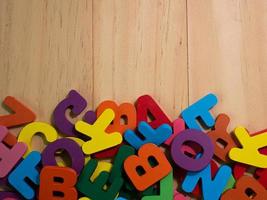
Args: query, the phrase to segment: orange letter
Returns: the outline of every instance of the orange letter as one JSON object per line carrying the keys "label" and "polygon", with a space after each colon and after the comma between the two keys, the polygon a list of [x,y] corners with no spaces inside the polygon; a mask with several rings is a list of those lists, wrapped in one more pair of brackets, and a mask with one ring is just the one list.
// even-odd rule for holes
{"label": "orange letter", "polygon": [[0,124],[7,127],[12,127],[24,124],[29,123],[35,120],[36,117],[34,113],[28,108],[16,99],[14,97],[8,96],[4,99],[3,104],[6,105],[11,111],[12,109],[13,113],[8,115],[4,115],[0,116]]}
{"label": "orange letter", "polygon": [[144,145],[140,148],[138,152],[138,156],[134,155],[130,156],[125,160],[124,164],[124,168],[127,174],[131,180],[133,184],[139,191],[143,191],[169,174],[172,169],[172,168],[164,154],[159,147],[151,143],[149,143]]}
{"label": "orange letter", "polygon": [[229,124],[230,120],[230,118],[225,114],[219,114],[217,118],[216,119],[215,125],[215,129],[209,132],[208,135],[212,141],[213,144],[215,148],[214,155],[224,162],[228,162],[229,160],[228,153],[230,150],[232,148],[236,146],[233,140],[227,131],[227,128]]}
{"label": "orange letter", "polygon": [[[122,134],[128,129],[130,129],[134,130],[136,127],[136,110],[134,105],[130,103],[123,103],[118,106],[114,101],[108,100],[103,102],[97,107],[97,116],[99,117],[105,110],[109,108],[113,110],[115,114],[115,118],[113,119],[113,123],[108,126],[106,130],[108,134],[109,133],[118,132]],[[119,148],[122,145],[118,145],[107,150],[104,150],[93,155],[97,158],[105,158],[112,157],[117,153]],[[120,120],[122,119],[123,121]]]}
{"label": "orange letter", "polygon": [[266,199],[267,193],[265,189],[257,180],[252,177],[248,176],[242,176],[241,178],[237,180],[235,188],[236,189],[232,189],[228,190],[222,195],[221,200],[234,200],[232,199],[239,200],[252,200],[250,199],[257,200],[261,200]]}

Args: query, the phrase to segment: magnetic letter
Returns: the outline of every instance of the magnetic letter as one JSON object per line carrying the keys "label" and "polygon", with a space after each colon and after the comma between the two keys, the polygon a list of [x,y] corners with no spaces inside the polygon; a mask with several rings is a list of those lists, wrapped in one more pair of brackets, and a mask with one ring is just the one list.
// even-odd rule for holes
{"label": "magnetic letter", "polygon": [[28,108],[16,99],[14,97],[8,96],[4,99],[3,104],[5,105],[11,110],[13,111],[13,114],[8,115],[0,116],[0,125],[2,125],[8,127],[12,127],[22,125],[34,121],[36,117],[34,113]]}
{"label": "magnetic letter", "polygon": [[[76,142],[79,146],[79,147],[83,147],[81,146],[85,143],[82,139],[75,137],[65,137],[72,140]],[[84,158],[85,156],[85,160],[84,165],[88,163],[88,162],[91,158],[90,155],[85,155]],[[65,167],[66,167],[66,163],[65,163],[62,161],[57,161],[58,166]]]}
{"label": "magnetic letter", "polygon": [[168,175],[161,180],[160,181],[160,190],[159,195],[155,196],[145,196],[141,199],[144,200],[168,200],[173,199],[173,175],[172,170]]}
{"label": "magnetic letter", "polygon": [[90,176],[91,178],[97,166],[98,162],[97,160],[91,159],[86,165],[80,174],[78,182],[76,186],[79,191],[84,195],[92,199],[100,199],[111,200],[115,199],[115,198],[123,184],[123,180],[121,177],[115,178],[115,179],[110,185],[108,189],[104,189],[104,186],[107,182],[109,177],[109,173],[104,171],[100,173],[101,174],[97,177],[96,177],[94,181],[91,181]]}
{"label": "magnetic letter", "polygon": [[221,200],[231,200],[235,199],[242,200],[252,200],[250,199],[257,200],[261,200],[266,199],[267,193],[265,189],[257,180],[252,177],[248,176],[242,176],[241,178],[237,180],[236,184],[235,189],[232,189],[228,190],[222,195]]}
{"label": "magnetic letter", "polygon": [[39,163],[40,163],[41,157],[40,153],[35,151],[33,151],[11,172],[8,178],[8,180],[11,186],[17,190],[24,198],[29,199],[34,199],[35,195],[35,192],[33,188],[26,182],[26,178],[32,181],[35,185],[39,185],[39,173],[37,169],[36,168]]}
{"label": "magnetic letter", "polygon": [[109,182],[111,183],[118,177],[119,177],[123,178],[123,174],[122,176],[123,170],[123,164],[126,158],[132,155],[134,155],[135,151],[133,147],[126,145],[122,145],[119,150],[114,159],[113,166],[111,170],[109,178]]}
{"label": "magnetic letter", "polygon": [[[176,137],[173,141],[171,147],[171,154],[172,158],[176,164],[182,168],[187,170],[190,171],[199,171],[206,167],[209,163],[211,160],[213,156],[214,148],[212,143],[210,139],[206,134],[201,131],[192,129],[188,129],[183,131],[179,134]],[[183,144],[188,141],[192,141],[198,144],[202,147],[203,151],[202,155],[201,157],[197,159],[191,158],[186,155],[181,151]]]}
{"label": "magnetic letter", "polygon": [[192,192],[193,190],[196,186],[200,178],[202,182],[202,185],[203,199],[208,200],[219,200],[220,197],[226,186],[228,181],[231,176],[231,169],[230,167],[226,165],[222,165],[219,169],[214,179],[215,180],[212,180],[211,175],[211,169],[210,164],[202,170],[198,172],[188,172],[186,177],[182,184],[182,189],[186,192]]}
{"label": "magnetic letter", "polygon": [[[172,125],[172,124],[170,120],[157,103],[151,96],[147,95],[143,95],[138,98],[136,103],[137,111],[137,124],[138,124],[142,121],[148,122],[149,124],[151,127],[155,129],[159,127],[160,125],[165,123],[170,125],[171,127]],[[153,121],[149,122],[148,121],[149,115],[150,114],[153,116],[151,120]]]}
{"label": "magnetic letter", "polygon": [[22,157],[25,152],[26,152],[27,148],[26,144],[20,142],[16,144],[10,149],[3,144],[2,142],[5,136],[7,135],[8,131],[5,126],[0,126],[0,178],[2,178],[6,176],[13,168]]}
{"label": "magnetic letter", "polygon": [[[128,145],[122,145],[119,149],[119,150],[114,159],[113,164],[112,170],[111,170],[109,178],[109,183],[112,183],[117,177],[121,177],[124,181],[123,185],[120,191],[120,196],[127,197],[128,199],[132,199],[131,197],[135,196],[137,193],[136,189],[134,187],[129,181],[128,179],[125,179],[123,166],[125,159],[131,155],[134,155],[135,153],[135,149],[132,147]],[[153,185],[146,190],[143,193],[142,191],[142,195],[153,195],[155,190],[154,191]]]}
{"label": "magnetic letter", "polygon": [[21,131],[18,137],[18,141],[21,142],[23,142],[27,144],[28,148],[24,156],[24,159],[32,150],[31,145],[31,141],[34,135],[38,133],[42,133],[45,137],[48,142],[52,142],[56,140],[58,136],[57,132],[55,129],[55,128],[48,124],[43,122],[33,122],[24,127]]}
{"label": "magnetic letter", "polygon": [[196,102],[187,108],[183,111],[182,111],[181,115],[185,122],[187,126],[191,129],[196,129],[201,130],[201,128],[198,124],[196,119],[200,117],[207,127],[211,127],[214,126],[215,122],[214,118],[212,116],[209,111],[209,110],[217,104],[217,97],[213,94],[209,94],[207,95]]}
{"label": "magnetic letter", "polygon": [[[138,152],[138,156],[134,155],[130,156],[125,160],[124,164],[124,168],[126,173],[129,177],[134,185],[139,191],[143,191],[160,180],[164,177],[168,175],[172,169],[172,168],[169,162],[160,148],[153,144],[149,143],[144,145],[140,148]],[[156,162],[155,166],[151,166],[151,163],[149,162],[152,158]],[[141,169],[140,168],[145,172],[141,175],[140,175],[137,169]]]}
{"label": "magnetic letter", "polygon": [[[225,162],[228,162],[229,160],[228,153],[230,150],[232,148],[236,146],[233,140],[227,131],[227,128],[229,124],[230,120],[230,118],[225,114],[219,114],[216,120],[215,125],[215,129],[209,132],[208,135],[213,143],[214,147],[215,147],[214,152],[215,156],[221,160]],[[222,145],[221,146],[217,144],[219,143]]]}
{"label": "magnetic letter", "polygon": [[[135,129],[136,127],[136,110],[134,105],[130,103],[123,103],[118,106],[114,101],[112,101],[108,100],[103,102],[98,106],[97,111],[97,116],[100,116],[105,110],[109,108],[113,110],[115,114],[115,117],[112,124],[109,125],[106,130],[109,133],[115,132],[115,131],[119,132],[123,135],[126,129]],[[117,153],[120,146],[116,146],[107,150],[105,150],[95,154],[94,155],[95,158],[105,158],[112,157]],[[121,123],[121,119],[125,119],[124,123]]]}
{"label": "magnetic letter", "polygon": [[176,119],[173,123],[173,134],[163,143],[169,146],[171,145],[171,143],[176,136],[182,131],[185,130],[185,123],[183,119],[180,118]]}
{"label": "magnetic letter", "polygon": [[43,166],[53,166],[57,165],[57,163],[55,159],[55,154],[58,150],[62,149],[66,150],[71,159],[72,163],[71,169],[72,167],[76,172],[78,174],[80,173],[84,165],[85,159],[82,151],[79,145],[74,141],[70,139],[66,138],[61,138],[48,145],[44,150],[42,154],[42,162]]}
{"label": "magnetic letter", "polygon": [[[119,132],[122,134],[128,129],[135,129],[136,127],[136,110],[133,104],[129,103],[123,103],[118,106],[114,101],[104,101],[98,106],[97,111],[97,116],[99,117],[105,110],[109,108],[113,110],[115,114],[115,116],[113,120],[113,123],[108,126],[106,130],[109,133],[111,133],[115,131]],[[124,117],[126,118],[126,122],[122,124],[121,122],[121,118]]]}
{"label": "magnetic letter", "polygon": [[[94,181],[103,171],[110,172],[111,168],[112,168],[112,164],[108,162],[103,161],[99,161],[97,167],[96,167],[94,172],[90,178],[91,181]],[[90,199],[86,197],[83,197],[78,200],[90,200]],[[107,185],[104,185],[103,188],[106,189],[107,187]]]}
{"label": "magnetic letter", "polygon": [[[257,168],[252,174],[257,181],[262,184],[265,188],[266,190],[267,188],[267,168]],[[243,177],[244,173],[250,170],[252,166],[247,165],[242,163],[235,163],[235,165],[233,167],[233,174],[236,179],[239,179],[242,175]],[[265,148],[262,148],[258,151],[262,154],[267,155],[267,147],[263,147]],[[267,131],[266,129],[252,134],[249,135],[254,136],[267,132],[265,131]]]}
{"label": "magnetic letter", "polygon": [[76,172],[72,169],[63,167],[50,166],[47,166],[42,169],[40,176],[40,185],[39,196],[39,200],[56,200],[60,199],[77,200],[78,196],[75,186],[77,178]]}
{"label": "magnetic letter", "polygon": [[75,130],[75,126],[66,118],[65,114],[67,109],[71,109],[71,115],[72,117],[76,117],[85,109],[87,105],[87,101],[76,91],[75,90],[71,90],[66,98],[59,103],[56,107],[54,111],[54,123],[58,130],[68,136],[77,136],[77,131]]}
{"label": "magnetic letter", "polygon": [[167,124],[163,124],[156,129],[154,129],[146,122],[140,122],[138,126],[138,131],[143,135],[145,139],[144,140],[139,137],[135,132],[131,130],[127,130],[124,135],[125,140],[132,146],[136,149],[138,149],[143,145],[147,143],[152,143],[159,146],[161,144],[171,136],[172,131],[171,127]]}
{"label": "magnetic letter", "polygon": [[261,168],[267,168],[267,156],[260,153],[259,149],[267,146],[267,132],[254,136],[251,137],[247,131],[244,127],[237,127],[234,132],[235,135],[242,147],[243,148],[238,148],[236,147],[231,149],[229,153],[229,157],[234,161],[250,165]]}
{"label": "magnetic letter", "polygon": [[83,144],[82,149],[85,154],[90,154],[98,152],[115,146],[121,143],[122,141],[122,137],[121,133],[118,132],[108,133],[104,130],[110,125],[115,116],[114,112],[110,109],[106,109],[97,119],[93,125],[91,125],[87,123],[82,121],[78,121],[75,125],[76,130],[77,130],[83,134],[88,136],[93,139],[88,141]]}

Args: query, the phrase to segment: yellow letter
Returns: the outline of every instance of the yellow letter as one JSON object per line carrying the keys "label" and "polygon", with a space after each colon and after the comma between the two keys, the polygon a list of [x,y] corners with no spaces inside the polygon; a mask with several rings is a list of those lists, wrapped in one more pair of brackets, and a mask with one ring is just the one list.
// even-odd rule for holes
{"label": "yellow letter", "polygon": [[45,137],[48,142],[52,142],[56,140],[58,136],[57,132],[55,129],[55,128],[48,124],[43,122],[33,122],[29,124],[22,129],[18,137],[18,141],[26,143],[28,147],[28,149],[24,155],[24,158],[32,151],[31,144],[32,137],[37,133],[42,133]]}
{"label": "yellow letter", "polygon": [[91,139],[83,144],[82,149],[85,154],[90,154],[94,153],[110,148],[119,144],[122,142],[122,137],[120,133],[118,132],[108,133],[105,131],[108,126],[112,121],[113,120],[115,115],[113,110],[111,109],[106,109],[98,118],[93,125],[91,125],[83,121],[78,121],[75,125],[76,130],[80,132],[85,135],[89,136]]}
{"label": "yellow letter", "polygon": [[250,165],[261,168],[267,168],[267,156],[259,153],[259,149],[263,147],[267,146],[267,132],[251,137],[247,131],[244,127],[237,127],[234,132],[236,137],[241,145],[242,145],[242,148],[238,148],[236,147],[232,148],[229,152],[229,156],[232,160]]}

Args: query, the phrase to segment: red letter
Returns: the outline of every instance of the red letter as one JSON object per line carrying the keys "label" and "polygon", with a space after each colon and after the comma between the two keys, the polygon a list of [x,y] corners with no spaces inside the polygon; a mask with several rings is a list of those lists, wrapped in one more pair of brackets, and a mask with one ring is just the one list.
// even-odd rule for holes
{"label": "red letter", "polygon": [[77,200],[78,196],[77,191],[75,188],[77,177],[76,173],[73,169],[64,167],[48,166],[47,166],[42,169],[40,176],[40,183],[39,200],[47,200],[47,199],[51,200],[56,199],[54,200],[64,199],[73,200]]}

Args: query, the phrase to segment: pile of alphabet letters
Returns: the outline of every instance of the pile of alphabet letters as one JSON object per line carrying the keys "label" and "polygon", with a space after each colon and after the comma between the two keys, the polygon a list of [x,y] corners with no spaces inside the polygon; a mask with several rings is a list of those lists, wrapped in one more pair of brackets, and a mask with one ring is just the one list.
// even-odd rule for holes
{"label": "pile of alphabet letters", "polygon": [[[14,97],[8,96],[3,100],[3,106],[10,113],[0,116],[0,181],[1,185],[0,200],[28,199],[51,200],[129,200],[133,199],[150,200],[186,200],[193,199],[216,200],[267,200],[267,130],[251,133],[243,126],[237,126],[233,131],[229,130],[230,119],[226,114],[222,113],[214,117],[211,110],[218,102],[217,97],[211,93],[203,97],[179,113],[176,119],[171,120],[155,100],[149,95],[139,96],[135,103],[117,103],[111,100],[102,101],[96,109],[87,111],[87,100],[75,90],[71,90],[67,96],[57,104],[51,116],[51,123],[36,121],[36,114],[30,109]],[[38,136],[44,148],[36,148],[36,142],[31,141]],[[13,129],[21,128],[17,137],[13,134]]]}

